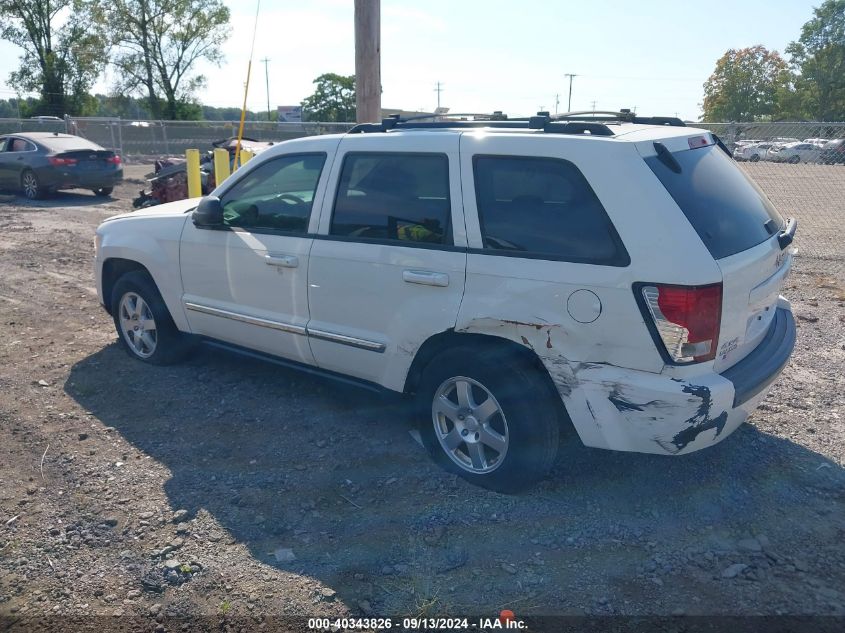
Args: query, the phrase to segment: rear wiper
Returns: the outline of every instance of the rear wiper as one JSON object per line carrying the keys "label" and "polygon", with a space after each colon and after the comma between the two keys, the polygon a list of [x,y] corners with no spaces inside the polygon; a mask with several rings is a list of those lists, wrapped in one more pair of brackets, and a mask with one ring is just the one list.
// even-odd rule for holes
{"label": "rear wiper", "polygon": [[681,173],[682,169],[681,166],[669,150],[660,142],[654,142],[653,145],[656,150],[658,159],[674,173]]}

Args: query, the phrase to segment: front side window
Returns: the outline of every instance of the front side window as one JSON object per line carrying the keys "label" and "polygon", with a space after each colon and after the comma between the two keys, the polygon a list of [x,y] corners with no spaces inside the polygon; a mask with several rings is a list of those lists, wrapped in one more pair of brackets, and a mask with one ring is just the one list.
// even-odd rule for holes
{"label": "front side window", "polygon": [[297,233],[307,233],[313,200],[325,160],[325,154],[300,154],[271,159],[253,170],[225,193],[222,200],[225,226],[248,229],[266,229]]}
{"label": "front side window", "polygon": [[449,191],[448,157],[438,154],[366,153],[349,153],[345,158],[338,188],[330,230],[331,235],[365,239],[393,240],[403,243],[451,244],[451,211]]}
{"label": "front side window", "polygon": [[499,254],[609,265],[624,266],[629,263],[629,258],[605,210],[580,170],[568,160],[534,157],[476,156],[474,160],[475,189],[484,250]]}

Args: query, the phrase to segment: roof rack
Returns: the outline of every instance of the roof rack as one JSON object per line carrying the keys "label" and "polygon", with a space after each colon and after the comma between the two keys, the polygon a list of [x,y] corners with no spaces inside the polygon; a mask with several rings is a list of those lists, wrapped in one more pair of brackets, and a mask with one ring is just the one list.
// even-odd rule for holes
{"label": "roof rack", "polygon": [[[499,110],[489,114],[439,114],[419,115],[402,119],[398,113],[385,118],[379,123],[363,123],[355,126],[349,130],[348,134],[365,133],[380,133],[398,129],[467,129],[480,128],[525,129],[541,130],[547,133],[604,136],[613,136],[614,132],[607,123],[632,123],[654,125],[685,126],[684,121],[674,117],[639,117],[626,108],[618,111],[595,111],[571,112],[555,115],[542,111],[533,116],[527,117],[510,118]],[[436,119],[429,122],[425,119]]]}
{"label": "roof rack", "polygon": [[379,123],[363,123],[355,126],[347,133],[376,133],[399,129],[464,129],[487,128],[510,129],[530,129],[541,130],[547,133],[570,134],[589,134],[599,136],[613,136],[613,132],[606,124],[599,122],[567,121],[553,121],[548,113],[540,113],[536,116],[526,118],[512,119],[501,113],[491,115],[449,115],[453,116],[475,116],[474,120],[447,120],[425,121],[420,119],[447,118],[440,115],[421,116],[403,120],[396,114],[384,119]]}
{"label": "roof rack", "polygon": [[642,117],[638,116],[629,109],[622,109],[619,111],[579,111],[563,113],[558,115],[554,115],[554,120],[578,120],[611,121],[650,125],[661,125],[677,127],[686,127],[686,124],[680,118],[674,117]]}

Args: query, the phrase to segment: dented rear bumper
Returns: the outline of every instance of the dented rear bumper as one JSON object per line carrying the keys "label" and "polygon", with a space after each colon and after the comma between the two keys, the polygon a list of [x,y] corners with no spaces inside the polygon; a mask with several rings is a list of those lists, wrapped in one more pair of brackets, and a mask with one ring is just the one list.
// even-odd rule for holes
{"label": "dented rear bumper", "polygon": [[555,359],[543,359],[556,385],[574,425],[585,445],[614,450],[664,454],[685,454],[716,444],[741,425],[764,398],[770,386],[786,365],[795,343],[795,323],[787,303],[783,302],[778,308],[767,335],[755,350],[736,365],[721,374],[711,373],[685,379],[602,364],[586,363],[574,364]]}

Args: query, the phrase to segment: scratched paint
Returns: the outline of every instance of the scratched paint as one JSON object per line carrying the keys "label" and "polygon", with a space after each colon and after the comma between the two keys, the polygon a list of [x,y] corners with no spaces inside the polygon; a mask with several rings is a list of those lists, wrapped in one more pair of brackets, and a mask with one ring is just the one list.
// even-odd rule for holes
{"label": "scratched paint", "polygon": [[[675,454],[697,450],[718,440],[728,426],[733,394],[728,382],[717,376],[709,379],[725,384],[708,385],[656,373],[632,370],[603,362],[572,362],[563,356],[569,334],[563,327],[533,316],[529,318],[496,319],[491,317],[474,319],[456,331],[497,336],[511,340],[534,351],[547,369],[583,442],[588,445],[621,450]],[[744,414],[738,413],[731,418],[730,431],[744,419]],[[718,387],[718,397],[714,397],[711,387]]]}

